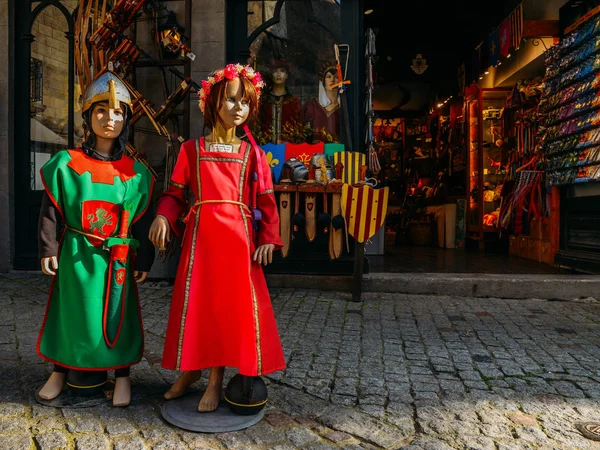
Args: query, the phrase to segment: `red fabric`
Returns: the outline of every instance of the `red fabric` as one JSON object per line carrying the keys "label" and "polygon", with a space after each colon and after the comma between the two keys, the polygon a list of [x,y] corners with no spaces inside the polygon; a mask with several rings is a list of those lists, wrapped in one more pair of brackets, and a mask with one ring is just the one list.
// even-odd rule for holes
{"label": "red fabric", "polygon": [[[181,257],[175,282],[162,363],[166,369],[193,370],[224,366],[238,368],[243,375],[255,376],[283,370],[285,363],[271,302],[261,266],[250,260],[254,249],[251,220],[239,205],[223,203],[200,205],[196,214],[191,214],[184,233]],[[173,176],[175,182],[187,181],[195,199],[240,201],[240,186],[243,204],[250,205],[250,198],[252,173],[257,172],[254,148],[244,142],[239,154],[204,152],[202,139],[199,159],[197,154],[195,141],[188,141],[182,147]],[[259,192],[257,206],[261,210],[263,219],[259,226],[258,244],[271,243],[280,248],[282,244],[279,234],[279,220],[269,170],[263,169],[265,192]],[[161,197],[157,213],[165,216],[172,224],[185,210],[184,189],[173,186]],[[200,185],[199,190],[197,161],[199,161]]]}
{"label": "red fabric", "polygon": [[321,142],[316,144],[303,143],[299,144],[287,143],[285,157],[286,161],[291,158],[295,158],[304,163],[308,168],[310,161],[311,157],[315,154],[324,153],[324,144],[325,143]]}
{"label": "red fabric", "polygon": [[93,183],[114,184],[114,179],[116,175],[124,182],[136,176],[134,168],[134,160],[124,154],[120,159],[113,161],[103,161],[97,160],[88,156],[81,149],[69,150],[68,151],[72,159],[67,165],[80,175],[89,171],[91,174]]}
{"label": "red fabric", "polygon": [[266,134],[271,142],[275,142],[272,138],[273,130],[273,126],[274,112],[278,103],[281,108],[281,132],[284,132],[285,126],[288,122],[294,127],[294,121],[301,125],[302,115],[302,108],[300,98],[287,94],[281,98],[268,94],[260,103],[259,116],[262,132]]}
{"label": "red fabric", "polygon": [[314,134],[313,137],[314,141],[321,141],[325,140],[322,130],[323,130],[332,137],[334,142],[338,142],[341,121],[340,116],[340,108],[338,107],[332,111],[328,111],[320,105],[318,99],[314,98],[306,103],[304,114],[305,121],[309,122],[312,126]]}

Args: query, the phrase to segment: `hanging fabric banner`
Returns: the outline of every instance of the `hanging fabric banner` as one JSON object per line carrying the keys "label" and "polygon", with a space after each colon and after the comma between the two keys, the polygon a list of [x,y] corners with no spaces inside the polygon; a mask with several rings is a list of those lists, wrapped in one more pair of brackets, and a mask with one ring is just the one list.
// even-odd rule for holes
{"label": "hanging fabric banner", "polygon": [[498,29],[496,29],[489,35],[488,40],[489,64],[492,66],[496,66],[499,61],[499,51],[500,53],[499,44],[499,38]]}
{"label": "hanging fabric banner", "polygon": [[511,33],[511,49],[518,49],[520,45],[522,37],[523,25],[523,8],[522,3],[511,13],[509,17],[510,21]]}
{"label": "hanging fabric banner", "polygon": [[507,17],[501,24],[499,33],[500,51],[500,57],[505,58],[509,55],[511,40],[511,32],[510,21]]}

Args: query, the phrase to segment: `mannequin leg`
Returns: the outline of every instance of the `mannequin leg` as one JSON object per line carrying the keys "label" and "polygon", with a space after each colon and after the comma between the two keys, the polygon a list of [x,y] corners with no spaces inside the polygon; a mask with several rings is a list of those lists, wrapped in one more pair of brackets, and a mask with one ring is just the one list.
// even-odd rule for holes
{"label": "mannequin leg", "polygon": [[56,398],[62,391],[65,382],[67,369],[59,365],[55,365],[53,372],[40,391],[39,394],[42,399],[49,400]]}
{"label": "mannequin leg", "polygon": [[113,406],[120,407],[129,405],[131,398],[130,375],[130,367],[115,370],[115,387],[113,395]]}
{"label": "mannequin leg", "polygon": [[224,367],[214,367],[210,369],[209,380],[207,388],[199,403],[198,408],[198,412],[209,412],[213,411],[217,408],[221,398],[221,394],[224,372]]}
{"label": "mannequin leg", "polygon": [[183,371],[176,382],[171,387],[164,395],[164,398],[168,400],[180,397],[186,392],[190,385],[197,381],[201,378],[201,370],[196,370],[194,371]]}

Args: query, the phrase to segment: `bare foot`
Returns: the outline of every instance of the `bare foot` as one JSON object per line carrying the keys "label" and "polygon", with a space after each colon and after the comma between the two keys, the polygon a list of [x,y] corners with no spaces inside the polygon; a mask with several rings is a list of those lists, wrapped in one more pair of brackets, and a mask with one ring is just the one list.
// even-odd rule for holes
{"label": "bare foot", "polygon": [[224,367],[213,367],[210,371],[208,386],[198,405],[198,412],[213,412],[218,406],[221,398],[222,384],[223,383]]}
{"label": "bare foot", "polygon": [[66,375],[65,373],[53,372],[45,384],[39,392],[39,396],[43,399],[47,400],[51,400],[57,397],[61,393],[64,386]]}
{"label": "bare foot", "polygon": [[164,394],[164,398],[168,400],[180,397],[186,392],[190,385],[197,381],[201,378],[201,370],[195,371],[183,371],[173,386]]}
{"label": "bare foot", "polygon": [[115,387],[112,400],[113,400],[113,406],[117,407],[121,407],[129,405],[131,398],[130,377],[117,377],[116,380]]}
{"label": "bare foot", "polygon": [[218,386],[208,386],[198,405],[198,412],[211,412],[215,410],[218,406],[221,398],[221,386]]}

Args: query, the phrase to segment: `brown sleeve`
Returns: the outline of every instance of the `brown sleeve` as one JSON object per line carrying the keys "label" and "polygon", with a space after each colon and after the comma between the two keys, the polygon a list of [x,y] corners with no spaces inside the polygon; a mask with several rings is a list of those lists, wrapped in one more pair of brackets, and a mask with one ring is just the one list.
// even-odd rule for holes
{"label": "brown sleeve", "polygon": [[53,256],[58,256],[58,249],[59,245],[57,231],[57,227],[61,220],[61,217],[59,212],[54,205],[46,192],[44,192],[40,212],[38,223],[38,254],[40,259]]}

